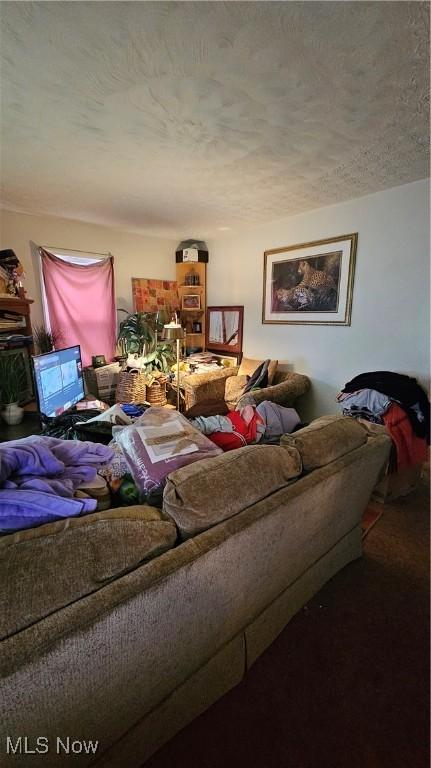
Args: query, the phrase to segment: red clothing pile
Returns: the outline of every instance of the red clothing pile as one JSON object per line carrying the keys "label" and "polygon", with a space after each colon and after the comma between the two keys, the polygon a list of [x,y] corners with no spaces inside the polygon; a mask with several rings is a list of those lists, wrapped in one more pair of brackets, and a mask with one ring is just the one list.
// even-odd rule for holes
{"label": "red clothing pile", "polygon": [[417,436],[412,429],[411,422],[405,410],[395,403],[392,404],[383,416],[383,420],[388,431],[396,447],[397,461],[397,471],[426,461],[428,452],[426,439]]}

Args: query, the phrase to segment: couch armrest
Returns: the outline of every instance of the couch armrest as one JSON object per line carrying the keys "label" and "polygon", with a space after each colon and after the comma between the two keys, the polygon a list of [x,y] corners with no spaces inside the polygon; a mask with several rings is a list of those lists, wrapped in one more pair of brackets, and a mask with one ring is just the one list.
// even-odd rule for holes
{"label": "couch armrest", "polygon": [[217,400],[224,401],[225,393],[225,383],[227,378],[238,374],[238,366],[232,367],[221,368],[220,371],[211,371],[207,373],[186,375],[181,378],[181,384],[184,390],[185,396],[185,403],[187,410],[199,402],[206,400]]}
{"label": "couch armrest", "polygon": [[[307,376],[295,373],[287,373],[284,381],[260,390],[255,390],[250,393],[255,401],[256,405],[266,400],[274,402],[287,407],[293,406],[296,399],[308,391],[310,385],[310,381]],[[238,408],[240,400],[237,405]]]}

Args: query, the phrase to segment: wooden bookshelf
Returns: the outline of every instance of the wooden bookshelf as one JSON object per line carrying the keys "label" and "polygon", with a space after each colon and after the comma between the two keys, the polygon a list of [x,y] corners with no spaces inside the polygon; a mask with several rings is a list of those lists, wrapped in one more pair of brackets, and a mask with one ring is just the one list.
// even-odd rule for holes
{"label": "wooden bookshelf", "polygon": [[[17,334],[28,336],[32,336],[32,331],[30,315],[30,307],[34,300],[26,298],[23,290],[21,288],[21,294],[17,296],[0,295],[0,317],[2,312],[8,315],[7,320],[11,325],[0,326],[0,334]],[[19,402],[22,405],[32,400],[34,396],[33,389],[31,366],[31,355],[35,353],[33,343],[28,344],[18,340],[14,341],[0,340],[0,355],[5,356],[18,356],[17,360],[17,364],[23,368],[23,386]],[[16,323],[9,316],[11,315],[16,318]]]}
{"label": "wooden bookshelf", "polygon": [[[6,326],[0,327],[0,333],[21,333],[28,336],[32,335],[32,331],[30,315],[30,307],[34,300],[25,298],[24,294],[17,296],[12,296],[8,297],[4,295],[0,295],[0,317],[2,312],[16,316],[16,323],[12,319],[10,326]],[[32,355],[34,351],[33,345],[27,347]],[[24,325],[20,323],[24,320]]]}
{"label": "wooden bookshelf", "polygon": [[[206,296],[206,263],[198,262],[191,262],[181,263],[176,263],[176,276],[180,301],[180,307],[179,314],[181,323],[186,329],[186,346],[193,346],[205,349]],[[199,308],[182,308],[183,301],[183,297],[188,295],[198,297],[199,301]],[[189,284],[186,280],[186,276],[192,274],[199,280],[199,284]],[[198,334],[192,330],[194,321],[201,323],[201,330]]]}

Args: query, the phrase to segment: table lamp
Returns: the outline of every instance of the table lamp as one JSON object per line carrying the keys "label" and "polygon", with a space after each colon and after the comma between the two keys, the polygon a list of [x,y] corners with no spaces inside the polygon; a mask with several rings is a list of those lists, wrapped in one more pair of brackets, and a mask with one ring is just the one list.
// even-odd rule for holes
{"label": "table lamp", "polygon": [[163,337],[165,341],[170,342],[176,341],[176,361],[177,371],[176,375],[177,383],[177,410],[180,411],[180,342],[185,338],[185,332],[180,323],[178,323],[176,315],[174,320],[169,323],[164,325]]}

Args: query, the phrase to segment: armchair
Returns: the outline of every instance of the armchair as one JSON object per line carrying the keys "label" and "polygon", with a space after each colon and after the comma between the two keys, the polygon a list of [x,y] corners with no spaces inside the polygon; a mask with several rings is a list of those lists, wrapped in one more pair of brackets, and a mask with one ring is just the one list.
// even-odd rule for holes
{"label": "armchair", "polygon": [[[263,389],[255,390],[242,396],[243,389],[247,381],[246,375],[239,375],[239,367],[230,367],[207,373],[184,376],[181,382],[185,396],[185,406],[187,410],[200,403],[219,401],[233,411],[241,402],[245,404],[249,402],[257,404],[265,400],[269,400],[284,406],[292,406],[297,398],[309,390],[310,384],[309,378],[302,374],[287,372],[276,369],[271,385]],[[255,361],[257,366],[260,361]]]}

